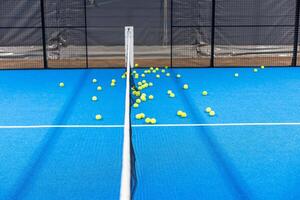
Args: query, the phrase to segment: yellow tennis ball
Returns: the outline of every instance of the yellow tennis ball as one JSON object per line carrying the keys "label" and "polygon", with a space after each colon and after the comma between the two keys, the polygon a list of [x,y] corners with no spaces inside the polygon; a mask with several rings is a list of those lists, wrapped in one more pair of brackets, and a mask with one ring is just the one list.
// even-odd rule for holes
{"label": "yellow tennis ball", "polygon": [[99,114],[98,113],[95,117],[96,120],[101,120],[102,118],[103,117]]}
{"label": "yellow tennis ball", "polygon": [[99,85],[97,88],[98,91],[101,91],[102,89],[101,85],[100,87]]}
{"label": "yellow tennis ball", "polygon": [[137,74],[135,74],[134,78],[137,79],[139,78],[139,75]]}
{"label": "yellow tennis ball", "polygon": [[265,67],[266,66],[261,66],[261,69],[264,69]]}
{"label": "yellow tennis ball", "polygon": [[165,65],[165,69],[168,69],[170,67],[166,66]]}
{"label": "yellow tennis ball", "polygon": [[203,91],[202,94],[203,96],[207,96],[208,94],[208,92],[207,91]]}
{"label": "yellow tennis ball", "polygon": [[239,74],[237,73],[234,74],[235,77],[239,77]]}
{"label": "yellow tennis ball", "polygon": [[173,94],[172,92],[169,96],[172,98],[176,97],[175,96],[174,92]]}
{"label": "yellow tennis ball", "polygon": [[97,83],[97,79],[93,79],[92,82],[93,83]]}
{"label": "yellow tennis ball", "polygon": [[92,101],[97,101],[97,96],[93,96],[92,99]]}
{"label": "yellow tennis ball", "polygon": [[64,87],[65,85],[62,81],[60,84],[59,82],[59,87]]}
{"label": "yellow tennis ball", "polygon": [[163,69],[160,71],[163,73],[165,73],[165,70]]}
{"label": "yellow tennis ball", "polygon": [[115,87],[115,83],[112,82],[111,85],[111,87]]}
{"label": "yellow tennis ball", "polygon": [[215,111],[211,111],[208,113],[210,114],[208,115],[212,117],[215,116]]}
{"label": "yellow tennis ball", "polygon": [[147,124],[151,123],[151,118],[146,118],[145,121]]}
{"label": "yellow tennis ball", "polygon": [[141,119],[141,115],[140,114],[136,114],[135,118],[137,119]]}
{"label": "yellow tennis ball", "polygon": [[141,99],[136,99],[136,103],[140,104],[141,103]]}
{"label": "yellow tennis ball", "polygon": [[154,118],[151,119],[151,124],[156,124],[156,119]]}
{"label": "yellow tennis ball", "polygon": [[168,90],[167,93],[168,94],[170,95],[172,92],[172,90]]}
{"label": "yellow tennis ball", "polygon": [[179,110],[178,112],[177,110],[177,116],[181,116],[183,112],[184,111]]}
{"label": "yellow tennis ball", "polygon": [[142,76],[144,79],[145,75],[146,74],[141,74],[141,78]]}
{"label": "yellow tennis ball", "polygon": [[135,67],[139,67],[139,63],[138,65],[136,62]]}
{"label": "yellow tennis ball", "polygon": [[153,83],[151,82],[149,82],[149,86],[152,87],[153,85]]}
{"label": "yellow tennis ball", "polygon": [[160,78],[160,75],[158,74],[157,73],[156,78]]}
{"label": "yellow tennis ball", "polygon": [[159,71],[159,68],[157,67],[154,69],[157,71]]}
{"label": "yellow tennis ball", "polygon": [[148,82],[147,84],[146,82],[144,85],[145,88],[148,88],[149,86]]}
{"label": "yellow tennis ball", "polygon": [[111,83],[116,83],[116,81],[117,80],[113,79],[112,78]]}
{"label": "yellow tennis ball", "polygon": [[138,98],[141,94],[141,92],[140,91],[136,91],[136,95]]}
{"label": "yellow tennis ball", "polygon": [[183,87],[183,89],[187,90],[189,88],[188,84],[184,84]]}
{"label": "yellow tennis ball", "polygon": [[153,95],[149,95],[149,100],[153,100],[154,98],[154,96]]}
{"label": "yellow tennis ball", "polygon": [[166,76],[169,77],[170,75],[170,73],[166,73]]}
{"label": "yellow tennis ball", "polygon": [[152,67],[150,67],[151,72],[154,68]]}
{"label": "yellow tennis ball", "polygon": [[138,108],[139,106],[139,104],[135,103],[133,105],[134,108]]}
{"label": "yellow tennis ball", "polygon": [[125,77],[127,76],[123,74],[121,77],[123,79],[127,78]]}
{"label": "yellow tennis ball", "polygon": [[142,84],[142,82],[138,82],[138,86],[141,86]]}
{"label": "yellow tennis ball", "polygon": [[213,110],[212,109],[211,107],[207,107],[205,110],[205,112],[209,113]]}
{"label": "yellow tennis ball", "polygon": [[146,80],[142,80],[142,83],[145,84],[146,82]]}
{"label": "yellow tennis ball", "polygon": [[145,117],[145,114],[144,113],[140,113],[141,120],[142,119],[146,118]]}
{"label": "yellow tennis ball", "polygon": [[177,78],[181,78],[181,75],[179,74],[176,75]]}
{"label": "yellow tennis ball", "polygon": [[187,113],[186,112],[182,112],[181,115],[182,118],[186,118],[187,117]]}
{"label": "yellow tennis ball", "polygon": [[253,69],[254,74],[255,73],[258,72],[258,69],[254,68],[256,69]]}

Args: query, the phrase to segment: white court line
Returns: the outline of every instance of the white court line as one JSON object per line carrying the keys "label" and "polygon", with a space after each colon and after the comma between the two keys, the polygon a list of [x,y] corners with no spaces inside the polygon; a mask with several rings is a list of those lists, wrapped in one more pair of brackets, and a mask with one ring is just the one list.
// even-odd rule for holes
{"label": "white court line", "polygon": [[[300,126],[300,122],[277,122],[273,123],[271,122],[269,123],[224,123],[200,124],[202,123],[196,124],[160,124],[150,125],[146,124],[136,125],[132,125],[132,127],[140,128],[149,127],[223,127],[254,126]],[[23,125],[17,126],[19,125],[14,125],[12,126],[0,126],[0,129],[33,129],[54,128],[72,128],[74,129],[79,128],[77,129],[84,128],[124,128],[124,125]]]}

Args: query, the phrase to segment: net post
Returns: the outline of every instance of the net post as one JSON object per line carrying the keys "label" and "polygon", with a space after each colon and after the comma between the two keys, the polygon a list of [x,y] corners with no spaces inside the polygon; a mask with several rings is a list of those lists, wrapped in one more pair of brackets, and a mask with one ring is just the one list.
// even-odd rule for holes
{"label": "net post", "polygon": [[46,69],[48,68],[47,51],[46,36],[46,32],[45,17],[44,0],[40,0],[41,16],[42,33],[42,37],[43,53],[43,60],[44,68]]}
{"label": "net post", "polygon": [[131,127],[130,120],[131,114],[130,112],[131,108],[131,104],[130,102],[131,98],[130,96],[131,82],[130,78],[131,74],[131,68],[133,68],[134,64],[134,31],[132,26],[125,26],[125,63],[127,75],[126,76],[126,88],[125,105],[124,128],[123,142],[122,163],[121,182],[120,191],[120,195],[119,200],[131,200],[131,172],[132,168],[131,163],[132,158],[131,157]]}

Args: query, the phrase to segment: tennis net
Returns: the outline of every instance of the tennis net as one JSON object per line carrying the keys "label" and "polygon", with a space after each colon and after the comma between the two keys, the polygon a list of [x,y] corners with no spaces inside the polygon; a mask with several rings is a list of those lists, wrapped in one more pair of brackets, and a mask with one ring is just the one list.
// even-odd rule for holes
{"label": "tennis net", "polygon": [[131,125],[131,105],[134,100],[131,94],[131,90],[135,88],[134,81],[132,75],[132,69],[134,65],[134,28],[129,26],[125,28],[125,55],[126,73],[125,71],[126,79],[126,89],[125,104],[124,127],[123,145],[122,162],[121,184],[120,191],[120,200],[130,200],[133,186],[132,181],[133,174],[134,170],[134,152],[133,152],[131,136],[132,136]]}

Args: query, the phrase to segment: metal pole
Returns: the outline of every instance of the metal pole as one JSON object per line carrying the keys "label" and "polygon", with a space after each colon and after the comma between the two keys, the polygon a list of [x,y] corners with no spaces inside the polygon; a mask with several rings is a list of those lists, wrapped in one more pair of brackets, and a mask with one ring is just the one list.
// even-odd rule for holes
{"label": "metal pole", "polygon": [[42,32],[42,36],[43,52],[43,58],[44,68],[46,69],[48,68],[47,51],[46,37],[45,22],[45,17],[44,4],[44,0],[40,0],[41,12],[41,18]]}
{"label": "metal pole", "polygon": [[85,39],[86,53],[85,51],[86,55],[86,68],[89,68],[88,51],[88,38],[87,23],[87,9],[86,0],[82,0],[84,1],[84,10],[85,26]]}
{"label": "metal pole", "polygon": [[214,67],[214,58],[215,54],[214,50],[216,49],[214,49],[215,43],[215,12],[216,4],[215,0],[212,0],[212,18],[211,33],[211,54],[210,67]]}
{"label": "metal pole", "polygon": [[296,5],[295,18],[295,22],[294,39],[293,55],[292,64],[290,65],[294,66],[297,66],[297,58],[298,50],[299,34],[299,18],[300,4],[300,0],[297,0]]}
{"label": "metal pole", "polygon": [[171,8],[171,18],[170,22],[171,26],[170,39],[171,40],[170,43],[170,55],[171,53],[170,60],[171,58],[170,63],[171,67],[173,67],[173,0],[169,0],[171,1],[170,10]]}

